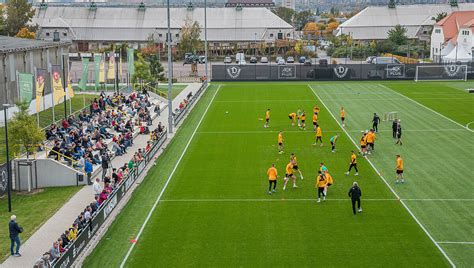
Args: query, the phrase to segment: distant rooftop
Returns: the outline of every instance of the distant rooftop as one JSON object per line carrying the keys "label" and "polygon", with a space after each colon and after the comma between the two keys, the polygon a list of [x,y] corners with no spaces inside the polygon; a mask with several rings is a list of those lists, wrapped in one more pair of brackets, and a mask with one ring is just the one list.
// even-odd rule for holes
{"label": "distant rooftop", "polygon": [[228,7],[234,7],[238,5],[242,6],[243,7],[274,7],[275,5],[276,4],[272,1],[274,0],[228,0],[225,6]]}
{"label": "distant rooftop", "polygon": [[21,51],[25,51],[37,49],[41,49],[54,47],[71,44],[67,42],[56,42],[36,40],[20,38],[11,37],[7,36],[0,36],[0,53],[8,53]]}

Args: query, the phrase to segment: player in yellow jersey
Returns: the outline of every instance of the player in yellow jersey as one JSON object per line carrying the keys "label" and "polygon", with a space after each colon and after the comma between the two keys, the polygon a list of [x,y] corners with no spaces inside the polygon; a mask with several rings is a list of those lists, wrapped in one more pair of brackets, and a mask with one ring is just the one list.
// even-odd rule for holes
{"label": "player in yellow jersey", "polygon": [[318,115],[317,113],[313,113],[312,119],[313,125],[313,130],[314,128],[315,132],[318,126]]}
{"label": "player in yellow jersey", "polygon": [[316,140],[314,144],[312,145],[317,145],[318,141],[320,141],[320,145],[321,147],[323,146],[322,137],[322,131],[320,127],[321,126],[317,126],[316,131],[316,135],[315,133],[316,139]]}
{"label": "player in yellow jersey", "polygon": [[345,112],[344,107],[341,107],[340,112],[341,121],[342,127],[345,127]]}
{"label": "player in yellow jersey", "polygon": [[321,200],[321,194],[323,197],[323,202],[326,198],[325,191],[327,185],[327,181],[324,173],[321,173],[319,170],[318,174],[319,174],[316,179],[315,189],[316,187],[318,192],[318,197],[317,202],[319,203]]}
{"label": "player in yellow jersey", "polygon": [[375,132],[372,128],[371,130],[367,132],[366,137],[367,146],[368,154],[372,154],[371,153],[374,149],[374,145],[376,137]]}
{"label": "player in yellow jersey", "polygon": [[283,136],[281,130],[278,135],[278,144],[279,154],[282,154],[283,152],[284,145],[283,144]]}
{"label": "player in yellow jersey", "polygon": [[[275,167],[275,164],[271,164],[273,165],[267,170],[268,181],[269,180],[268,194],[272,195],[271,194],[276,192],[276,187],[278,175],[277,170]],[[272,187],[273,185],[273,189],[271,189]]]}
{"label": "player in yellow jersey", "polygon": [[362,156],[365,156],[367,152],[367,147],[366,149],[367,145],[366,138],[366,133],[363,133],[363,134],[360,140],[360,151]]}
{"label": "player in yellow jersey", "polygon": [[289,180],[292,179],[293,181],[293,188],[297,188],[298,187],[296,184],[296,178],[293,173],[293,163],[291,160],[287,165],[285,170],[286,172],[284,180],[284,183],[283,190],[286,190],[286,186]]}
{"label": "player in yellow jersey", "polygon": [[265,121],[264,128],[268,128],[269,127],[270,115],[270,109],[267,109],[265,117]]}
{"label": "player in yellow jersey", "polygon": [[291,123],[293,127],[295,125],[297,117],[297,114],[293,112],[294,113],[291,113],[288,115],[290,120],[291,120],[292,123]]}
{"label": "player in yellow jersey", "polygon": [[358,176],[357,159],[357,157],[354,151],[351,151],[351,156],[350,165],[348,171],[344,174],[349,175],[350,172],[352,168],[354,168],[356,172],[355,173],[355,174],[353,175]]}
{"label": "player in yellow jersey", "polygon": [[397,173],[396,183],[400,183],[398,182],[401,181],[401,183],[405,183],[403,175],[404,169],[404,162],[400,155],[397,155],[396,158],[396,175]]}
{"label": "player in yellow jersey", "polygon": [[314,106],[313,111],[314,114],[318,115],[320,111],[320,108],[318,106]]}
{"label": "player in yellow jersey", "polygon": [[293,169],[299,172],[300,176],[300,177],[303,181],[303,175],[297,163],[297,159],[294,153],[292,153],[290,157],[290,162],[294,163],[293,164]]}
{"label": "player in yellow jersey", "polygon": [[303,110],[300,116],[300,123],[301,121],[300,128],[302,128],[304,131],[305,129],[306,124],[305,126],[306,115],[304,111],[305,110]]}
{"label": "player in yellow jersey", "polygon": [[334,184],[333,179],[331,175],[326,171],[324,174],[326,179],[327,184],[326,185],[324,191],[324,196],[327,196],[327,191],[330,186]]}

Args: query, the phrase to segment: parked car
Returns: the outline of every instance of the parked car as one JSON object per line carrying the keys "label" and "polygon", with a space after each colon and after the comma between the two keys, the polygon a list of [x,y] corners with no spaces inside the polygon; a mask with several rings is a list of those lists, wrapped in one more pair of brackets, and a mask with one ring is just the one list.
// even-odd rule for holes
{"label": "parked car", "polygon": [[228,56],[227,55],[224,59],[224,63],[229,64],[227,63],[232,63],[232,58]]}
{"label": "parked car", "polygon": [[326,59],[320,59],[319,61],[319,65],[328,65],[328,60]]}
{"label": "parked car", "polygon": [[207,59],[206,60],[206,56],[199,56],[198,62],[201,64],[202,64],[206,63]]}
{"label": "parked car", "polygon": [[312,60],[310,58],[306,58],[304,62],[304,65],[309,66],[313,65],[312,64]]}
{"label": "parked car", "polygon": [[263,63],[268,63],[268,58],[266,57],[261,57],[260,62]]}
{"label": "parked car", "polygon": [[277,63],[279,65],[285,65],[286,64],[284,59],[280,57],[280,58]]}
{"label": "parked car", "polygon": [[286,61],[288,63],[294,63],[294,57],[290,56],[289,56]]}
{"label": "parked car", "polygon": [[374,57],[371,62],[373,64],[401,64],[401,63],[397,58],[389,57]]}
{"label": "parked car", "polygon": [[251,63],[257,63],[257,58],[253,56],[252,56],[249,61]]}
{"label": "parked car", "polygon": [[276,62],[278,65],[278,61],[279,63],[280,59],[284,59],[280,56],[276,57],[275,63]]}
{"label": "parked car", "polygon": [[305,63],[306,59],[306,57],[305,56],[301,56],[298,61],[300,63]]}
{"label": "parked car", "polygon": [[376,56],[370,56],[366,58],[366,62],[368,63],[372,63],[372,61],[375,57],[376,59]]}

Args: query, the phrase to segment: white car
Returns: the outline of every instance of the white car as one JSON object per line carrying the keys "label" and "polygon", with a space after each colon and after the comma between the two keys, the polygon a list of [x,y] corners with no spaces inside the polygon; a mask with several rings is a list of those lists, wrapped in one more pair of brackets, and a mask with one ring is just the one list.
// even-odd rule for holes
{"label": "white car", "polygon": [[284,59],[283,58],[279,58],[281,59],[278,59],[277,64],[280,65],[285,65],[286,63]]}
{"label": "white car", "polygon": [[231,57],[227,57],[229,56],[225,57],[224,62],[225,63],[232,63],[232,61]]}

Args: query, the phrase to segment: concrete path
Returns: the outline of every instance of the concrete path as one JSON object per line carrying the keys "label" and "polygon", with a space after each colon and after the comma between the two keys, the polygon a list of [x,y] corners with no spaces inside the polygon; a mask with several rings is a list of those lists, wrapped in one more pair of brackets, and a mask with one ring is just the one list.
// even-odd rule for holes
{"label": "concrete path", "polygon": [[[71,226],[73,222],[84,208],[94,200],[94,196],[92,186],[86,185],[80,190],[68,201],[45,223],[26,241],[23,241],[20,251],[23,257],[9,257],[0,267],[10,267],[14,268],[21,267],[32,267],[35,262],[41,257],[44,252],[48,251],[52,247],[52,243],[67,229]],[[130,160],[135,152],[140,148],[145,148],[146,144],[150,137],[149,135],[139,135],[134,140],[134,145],[128,149],[128,153],[118,157],[115,157],[112,161],[112,166],[117,167],[122,166]],[[173,111],[179,104],[190,92],[195,93],[201,85],[200,83],[191,83],[173,100]],[[168,129],[168,108],[166,107],[159,116],[154,119],[152,129],[156,128],[159,121]],[[21,226],[22,220],[20,217],[18,221]]]}

